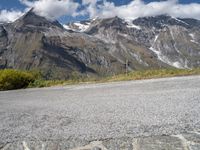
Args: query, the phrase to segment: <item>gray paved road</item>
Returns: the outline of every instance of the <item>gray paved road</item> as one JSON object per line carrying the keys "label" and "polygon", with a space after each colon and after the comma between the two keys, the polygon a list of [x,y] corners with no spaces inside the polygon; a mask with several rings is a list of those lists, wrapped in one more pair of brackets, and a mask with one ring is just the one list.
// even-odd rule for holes
{"label": "gray paved road", "polygon": [[[195,137],[199,135],[200,123],[200,76],[193,76],[191,77],[185,77],[171,78],[152,80],[136,81],[101,84],[94,84],[36,89],[30,89],[4,92],[0,92],[0,148],[4,149],[8,148],[29,150],[31,146],[38,146],[37,142],[43,142],[40,149],[45,149],[45,143],[53,144],[50,149],[58,149],[58,143],[67,149],[87,145],[92,141],[106,141],[108,146],[110,140],[118,139],[122,139],[126,141],[135,137],[146,137],[151,136],[159,138],[168,138],[162,135],[172,135],[176,134],[179,139],[185,141],[181,133],[196,133]],[[54,147],[57,142],[57,148]],[[198,139],[200,141],[200,137]]]}

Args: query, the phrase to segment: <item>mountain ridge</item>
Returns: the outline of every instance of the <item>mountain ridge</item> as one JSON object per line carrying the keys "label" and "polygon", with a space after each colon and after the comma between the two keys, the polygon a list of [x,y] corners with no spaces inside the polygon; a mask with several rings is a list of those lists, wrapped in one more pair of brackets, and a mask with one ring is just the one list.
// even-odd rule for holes
{"label": "mountain ridge", "polygon": [[[38,69],[43,71],[46,78],[65,79],[69,78],[75,74],[86,76],[106,76],[125,72],[128,68],[129,71],[149,69],[168,68],[191,68],[200,66],[200,37],[199,33],[200,29],[200,21],[193,19],[185,19],[175,18],[168,16],[144,17],[131,21],[127,21],[118,17],[102,19],[96,19],[88,21],[84,21],[77,23],[73,23],[63,26],[57,21],[50,21],[43,17],[37,15],[31,10],[14,22],[8,24],[0,25],[0,69],[9,68],[30,70],[33,69]],[[128,66],[126,66],[127,60],[128,62]]]}

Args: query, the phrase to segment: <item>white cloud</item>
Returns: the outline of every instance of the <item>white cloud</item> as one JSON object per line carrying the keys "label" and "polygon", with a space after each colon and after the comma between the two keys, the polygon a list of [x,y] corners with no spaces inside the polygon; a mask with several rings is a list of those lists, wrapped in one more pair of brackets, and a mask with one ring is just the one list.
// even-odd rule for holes
{"label": "white cloud", "polygon": [[102,0],[82,0],[82,5],[86,6],[86,9],[81,12],[81,13],[85,15],[85,14],[89,14],[90,18],[93,18],[98,15],[97,2]]}
{"label": "white cloud", "polygon": [[0,22],[11,22],[22,16],[27,9],[34,8],[34,10],[38,15],[46,17],[48,19],[55,20],[62,16],[66,15],[71,16],[84,15],[88,15],[92,18],[98,17],[103,18],[107,18],[111,17],[118,16],[125,19],[134,19],[140,17],[150,16],[154,16],[164,14],[170,15],[174,17],[191,18],[200,19],[200,4],[196,3],[185,4],[181,4],[176,0],[167,0],[165,1],[145,3],[143,0],[134,0],[126,5],[116,6],[114,3],[107,0],[82,0],[82,6],[84,9],[77,10],[81,5],[73,0],[18,0],[22,3],[28,7],[24,11],[14,10],[0,10]]}
{"label": "white cloud", "polygon": [[38,0],[34,1],[26,0],[20,0],[21,2],[30,8],[34,8],[35,13],[39,14],[38,15],[46,17],[48,19],[53,20],[57,19],[62,16],[65,15],[73,16],[77,15],[77,8],[79,7],[79,3],[77,3],[71,0]]}
{"label": "white cloud", "polygon": [[0,13],[0,22],[13,22],[14,21],[23,15],[23,12],[16,10],[9,10],[11,11],[5,10],[1,10]]}
{"label": "white cloud", "polygon": [[95,4],[98,3],[96,2],[100,0],[82,0],[82,3],[83,5],[88,4]]}
{"label": "white cloud", "polygon": [[107,18],[111,17],[118,16],[125,19],[134,19],[139,17],[154,16],[163,14],[167,14],[176,17],[186,18],[187,17],[191,18],[200,19],[200,4],[196,3],[186,4],[181,4],[176,0],[168,0],[164,1],[156,2],[145,3],[144,1],[140,0],[135,0],[126,5],[116,6],[113,2],[109,2],[106,0],[102,0],[102,4],[97,4],[97,0],[93,0],[96,1],[91,3],[90,0],[83,0],[83,5],[89,3],[89,4],[86,9],[86,12],[89,14],[90,18],[98,17],[103,18]]}

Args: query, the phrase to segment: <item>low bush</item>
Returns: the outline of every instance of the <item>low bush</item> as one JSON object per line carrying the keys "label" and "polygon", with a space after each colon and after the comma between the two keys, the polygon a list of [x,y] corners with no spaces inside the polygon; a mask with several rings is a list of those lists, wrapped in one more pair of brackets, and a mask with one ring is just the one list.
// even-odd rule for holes
{"label": "low bush", "polygon": [[62,85],[67,81],[61,80],[48,80],[39,79],[35,80],[35,81],[30,83],[28,87],[30,88],[34,88],[39,87],[37,88],[45,87],[49,87],[57,85]]}
{"label": "low bush", "polygon": [[10,69],[6,69],[4,70],[0,70],[0,90],[8,90],[19,89],[28,87],[30,83],[34,82],[37,77],[37,74],[31,73],[32,72],[23,71],[19,71]]}

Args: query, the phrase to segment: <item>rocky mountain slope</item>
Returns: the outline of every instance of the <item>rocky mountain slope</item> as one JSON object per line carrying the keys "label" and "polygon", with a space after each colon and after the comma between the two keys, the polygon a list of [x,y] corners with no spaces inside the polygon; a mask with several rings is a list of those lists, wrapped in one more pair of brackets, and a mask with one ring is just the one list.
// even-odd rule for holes
{"label": "rocky mountain slope", "polygon": [[56,78],[65,79],[71,77],[74,73],[89,76],[93,75],[98,76],[115,74],[125,72],[126,68],[130,71],[137,70],[155,68],[166,68],[170,67],[183,68],[191,68],[200,66],[200,36],[199,32],[200,28],[200,21],[192,19],[179,19],[168,16],[160,16],[143,18],[139,18],[133,21],[124,20],[117,17],[105,19],[96,19],[87,21],[72,23],[63,26],[57,21],[50,21],[35,14],[33,10],[31,10],[13,23],[5,24],[0,24],[0,68],[2,69],[6,68],[25,69],[27,70],[36,69],[42,70],[46,77],[47,78]]}
{"label": "rocky mountain slope", "polygon": [[42,70],[47,78],[68,78],[75,72],[82,74],[89,75],[99,75],[105,73],[109,74],[113,72],[119,72],[118,69],[123,68],[122,64],[116,61],[112,61],[115,59],[107,53],[109,46],[100,40],[92,37],[88,35],[80,33],[73,33],[66,30],[57,22],[51,22],[42,17],[38,16],[31,11],[13,23],[1,25],[0,29],[0,63],[1,69],[6,68],[24,69],[28,70],[33,69],[38,69]]}
{"label": "rocky mountain slope", "polygon": [[[178,68],[188,68],[199,67],[200,63],[200,37],[199,33],[200,27],[200,21],[193,19],[184,19],[169,17],[171,16],[162,15],[160,16],[139,18],[133,21],[129,21],[123,20],[117,17],[113,18],[105,19],[99,19],[95,21],[91,21],[90,25],[84,32],[91,35],[103,40],[106,42],[122,45],[118,51],[122,50],[127,51],[128,55],[131,56],[130,51],[130,45],[134,46],[139,45],[139,49],[143,49],[143,53],[146,54],[153,52],[153,58],[155,55],[157,61],[161,61],[162,63],[159,63],[160,67],[164,67],[163,63],[170,66]],[[134,55],[137,59],[138,62],[151,66],[151,63],[147,62],[147,60],[142,58],[141,50],[139,53],[136,48],[134,48]],[[124,41],[130,41],[127,43]],[[72,25],[68,27],[73,27]],[[137,58],[141,58],[140,60]]]}

